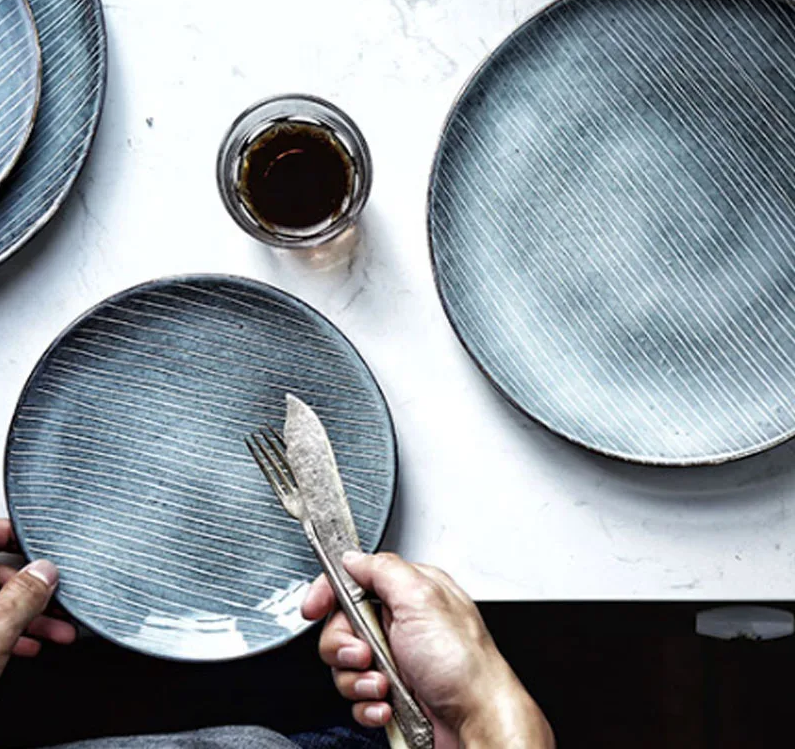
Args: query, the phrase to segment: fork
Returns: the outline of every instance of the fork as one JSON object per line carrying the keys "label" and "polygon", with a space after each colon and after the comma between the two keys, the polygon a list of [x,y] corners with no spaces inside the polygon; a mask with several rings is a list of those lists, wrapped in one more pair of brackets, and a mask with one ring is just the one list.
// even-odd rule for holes
{"label": "fork", "polygon": [[364,599],[364,592],[355,599],[348,590],[338,569],[324,549],[302,497],[300,488],[285,453],[286,445],[281,433],[266,423],[265,428],[252,433],[244,439],[247,447],[279,500],[287,512],[300,522],[308,540],[330,582],[339,603],[357,635],[369,645],[378,669],[385,675],[390,685],[393,705],[393,718],[386,727],[391,749],[432,749],[434,744],[433,727],[399,676],[378,618],[370,602]]}

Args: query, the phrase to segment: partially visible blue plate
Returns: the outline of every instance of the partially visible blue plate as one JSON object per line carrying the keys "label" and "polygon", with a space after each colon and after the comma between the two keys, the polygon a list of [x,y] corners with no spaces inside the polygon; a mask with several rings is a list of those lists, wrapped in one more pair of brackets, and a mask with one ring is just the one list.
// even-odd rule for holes
{"label": "partially visible blue plate", "polygon": [[29,0],[38,31],[42,60],[42,88],[36,121],[28,143],[14,169],[0,187],[0,262],[8,258],[42,228],[55,213],[71,189],[88,155],[99,121],[104,95],[106,75],[106,36],[100,0]]}
{"label": "partially visible blue plate", "polygon": [[19,158],[31,133],[38,105],[41,83],[41,57],[37,34],[31,11],[26,0],[0,0],[0,183],[5,178]]}
{"label": "partially visible blue plate", "polygon": [[107,299],[68,328],[45,353],[26,385],[14,415],[7,443],[5,485],[10,514],[26,556],[51,559],[62,570],[58,601],[79,621],[115,642],[151,655],[184,660],[223,660],[250,655],[282,644],[307,628],[299,609],[307,587],[320,570],[298,523],[285,513],[248,452],[243,437],[266,422],[283,423],[286,393],[293,392],[315,408],[328,430],[364,549],[375,550],[385,529],[396,485],[396,443],[389,409],[373,376],[351,343],[323,316],[296,298],[257,282],[225,276],[198,276],[154,281]]}
{"label": "partially visible blue plate", "polygon": [[555,2],[512,34],[474,75],[452,110],[442,136],[430,183],[429,230],[436,280],[445,311],[471,356],[501,393],[518,408],[570,441],[607,455],[661,466],[717,463],[759,452],[795,435],[795,5],[781,0],[567,0]]}

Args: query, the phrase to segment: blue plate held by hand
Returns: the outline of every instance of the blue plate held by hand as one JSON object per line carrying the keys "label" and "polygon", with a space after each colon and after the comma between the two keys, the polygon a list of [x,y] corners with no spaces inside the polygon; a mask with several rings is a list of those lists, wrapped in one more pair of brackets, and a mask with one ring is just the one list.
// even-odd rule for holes
{"label": "blue plate held by hand", "polygon": [[244,437],[264,423],[283,424],[286,392],[294,393],[315,408],[330,436],[364,550],[375,550],[385,529],[395,489],[397,452],[391,418],[380,388],[354,347],[327,319],[294,297],[257,282],[222,276],[198,276],[151,282],[109,298],[70,326],[48,350],[31,375],[19,402],[7,440],[5,493],[19,541],[28,557],[52,559],[62,572],[58,600],[78,620],[110,639],[144,653],[183,660],[223,660],[252,654],[283,644],[309,626],[299,612],[307,587],[320,570],[299,523],[286,514],[245,447]]}

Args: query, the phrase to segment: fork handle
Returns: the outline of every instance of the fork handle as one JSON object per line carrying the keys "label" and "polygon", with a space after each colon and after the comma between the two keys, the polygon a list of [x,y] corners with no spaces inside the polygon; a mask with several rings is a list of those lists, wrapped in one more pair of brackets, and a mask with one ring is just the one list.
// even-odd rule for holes
{"label": "fork handle", "polygon": [[[391,749],[402,749],[410,747],[397,722],[400,717],[405,721],[411,722],[413,718],[411,706],[403,703],[396,689],[392,689],[392,699],[394,716],[385,727],[387,736]],[[375,609],[370,601],[362,600],[355,604],[358,610],[381,647],[385,656],[395,669],[395,663]],[[418,746],[424,746],[416,743],[411,747]]]}
{"label": "fork handle", "polygon": [[[390,685],[393,713],[393,718],[385,728],[391,749],[434,749],[434,733],[432,725],[419,706],[398,674],[389,647],[377,616],[371,604],[362,598],[355,600],[345,585],[341,573],[328,556],[318,538],[311,520],[307,520],[304,524],[305,533],[327,576],[338,601],[357,635],[369,645],[377,667],[386,677]],[[365,591],[359,588],[363,597]]]}

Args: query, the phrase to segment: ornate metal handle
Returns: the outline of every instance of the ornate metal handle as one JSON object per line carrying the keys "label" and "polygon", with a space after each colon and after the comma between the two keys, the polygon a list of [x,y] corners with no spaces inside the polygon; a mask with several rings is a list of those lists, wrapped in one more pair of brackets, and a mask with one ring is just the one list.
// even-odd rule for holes
{"label": "ornate metal handle", "polygon": [[390,684],[394,718],[405,740],[405,744],[398,743],[397,732],[387,729],[392,749],[405,745],[412,749],[434,749],[434,734],[432,725],[397,673],[386,639],[373,609],[369,602],[363,600],[364,590],[356,601],[348,590],[339,571],[323,549],[310,518],[303,522],[306,535],[328,578],[339,602],[357,635],[364,639],[370,647],[378,668],[387,678]]}

